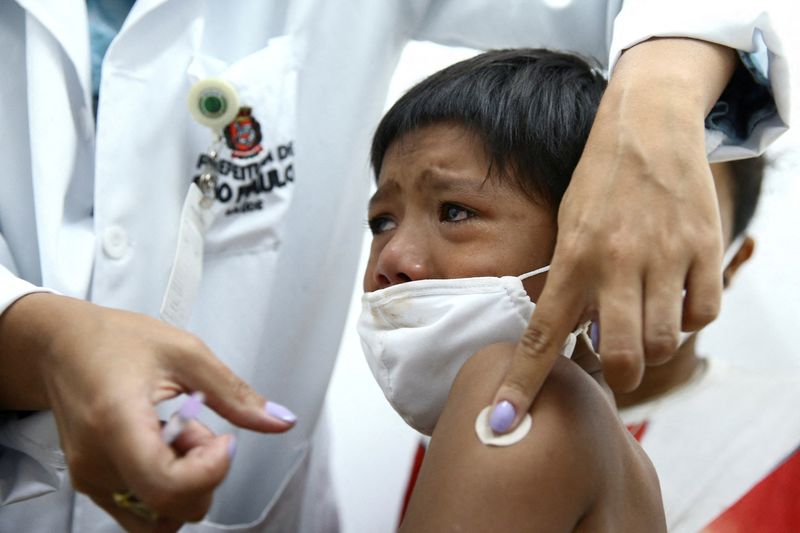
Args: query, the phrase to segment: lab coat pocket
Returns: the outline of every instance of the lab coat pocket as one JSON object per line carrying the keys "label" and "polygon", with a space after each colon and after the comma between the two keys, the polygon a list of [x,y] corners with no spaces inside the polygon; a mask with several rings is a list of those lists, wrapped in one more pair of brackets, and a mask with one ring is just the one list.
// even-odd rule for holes
{"label": "lab coat pocket", "polygon": [[[265,48],[229,64],[209,56],[195,55],[187,70],[190,84],[209,78],[220,78],[231,84],[238,94],[239,108],[237,116],[222,131],[223,135],[215,143],[212,131],[197,124],[197,154],[194,174],[195,180],[209,168],[216,175],[215,198],[212,207],[212,220],[206,236],[205,251],[208,255],[230,254],[278,247],[281,240],[281,227],[293,194],[296,121],[298,54],[294,39],[288,35],[271,39]],[[216,160],[212,161],[208,154],[209,150],[216,151]]]}
{"label": "lab coat pocket", "polygon": [[[223,531],[241,533],[297,533],[301,528],[301,509],[300,505],[306,485],[310,457],[308,447],[303,447],[299,456],[291,467],[279,489],[254,520],[246,523],[230,523],[224,520],[217,522],[217,509],[212,508],[208,516],[201,523],[186,525],[182,531],[189,533],[218,533]],[[255,484],[250,486],[253,492],[248,495],[219,493],[215,494],[215,506],[224,507],[242,505],[242,498],[248,501],[259,495]],[[224,514],[231,515],[229,508]]]}

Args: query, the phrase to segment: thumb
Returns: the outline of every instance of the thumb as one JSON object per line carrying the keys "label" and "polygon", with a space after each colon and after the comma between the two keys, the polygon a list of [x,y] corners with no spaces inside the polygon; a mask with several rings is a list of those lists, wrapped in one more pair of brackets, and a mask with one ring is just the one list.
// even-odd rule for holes
{"label": "thumb", "polygon": [[214,489],[224,478],[229,468],[235,446],[230,435],[216,437],[199,423],[190,423],[187,433],[195,436],[184,440],[180,450],[174,450],[161,439],[161,429],[154,409],[146,400],[137,398],[130,401],[126,409],[122,410],[112,420],[105,441],[108,450],[115,450],[113,461],[121,477],[118,487],[132,492],[151,510],[161,517],[184,521],[196,521],[204,516],[211,504]]}
{"label": "thumb", "polygon": [[173,370],[176,374],[175,379],[188,390],[204,392],[207,405],[221,416],[237,426],[261,432],[284,432],[293,427],[297,418],[290,409],[274,401],[269,401],[257,392],[219,360],[203,345],[202,350],[198,350],[191,362]]}
{"label": "thumb", "polygon": [[[528,411],[554,364],[565,339],[579,318],[577,309],[564,291],[547,289],[559,285],[552,273],[538,301],[528,326],[517,344],[507,372],[494,398],[490,421],[491,428],[495,433],[502,434],[514,429]],[[560,295],[557,300],[555,294]]]}
{"label": "thumb", "polygon": [[214,489],[222,482],[228,471],[235,452],[235,438],[231,435],[209,436],[178,458],[172,453],[161,453],[161,450],[151,450],[149,470],[142,475],[129,471],[127,481],[128,485],[144,504],[160,517],[192,522],[200,521],[209,510],[212,502]]}
{"label": "thumb", "polygon": [[211,437],[193,447],[181,457],[177,458],[168,465],[168,475],[174,487],[180,487],[180,495],[169,499],[167,507],[170,514],[181,517],[190,522],[199,521],[204,517],[211,505],[214,489],[222,482],[228,471],[235,452],[235,437],[231,435],[220,435]]}

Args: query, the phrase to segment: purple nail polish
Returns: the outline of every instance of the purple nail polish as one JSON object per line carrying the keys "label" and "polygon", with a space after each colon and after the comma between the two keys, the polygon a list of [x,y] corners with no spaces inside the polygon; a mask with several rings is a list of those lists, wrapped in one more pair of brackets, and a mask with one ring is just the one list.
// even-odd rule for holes
{"label": "purple nail polish", "polygon": [[590,338],[592,342],[592,346],[595,352],[599,352],[600,338],[600,332],[599,323],[595,322],[592,322],[590,328]]}
{"label": "purple nail polish", "polygon": [[268,401],[265,406],[265,410],[268,415],[287,423],[294,424],[297,420],[297,416],[290,410],[286,407],[276,402]]}
{"label": "purple nail polish", "polygon": [[495,405],[490,417],[490,426],[495,433],[501,434],[508,431],[516,415],[516,408],[508,401],[504,400]]}
{"label": "purple nail polish", "polygon": [[230,460],[234,460],[233,459],[236,453],[237,447],[237,440],[235,436],[231,436],[228,443],[227,450],[228,456]]}

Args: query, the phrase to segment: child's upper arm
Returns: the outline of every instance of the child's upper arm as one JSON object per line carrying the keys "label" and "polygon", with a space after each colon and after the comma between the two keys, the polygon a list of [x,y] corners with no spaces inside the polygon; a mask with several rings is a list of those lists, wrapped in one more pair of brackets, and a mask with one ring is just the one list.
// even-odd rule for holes
{"label": "child's upper arm", "polygon": [[462,369],[453,386],[445,409],[437,425],[403,525],[402,531],[516,531],[521,530],[552,531],[572,531],[593,503],[598,491],[601,465],[597,459],[596,440],[603,430],[592,419],[592,404],[597,402],[596,391],[588,392],[575,372],[583,372],[567,360],[559,361],[532,408],[533,427],[520,442],[508,447],[489,447],[479,441],[474,430],[475,417],[491,400],[509,361],[514,345],[491,345],[474,356]]}

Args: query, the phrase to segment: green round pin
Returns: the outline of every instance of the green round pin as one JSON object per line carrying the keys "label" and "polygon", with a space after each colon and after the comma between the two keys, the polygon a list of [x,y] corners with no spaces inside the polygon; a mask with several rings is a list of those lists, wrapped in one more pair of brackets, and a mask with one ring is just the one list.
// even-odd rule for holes
{"label": "green round pin", "polygon": [[190,113],[198,123],[211,128],[217,132],[221,130],[235,118],[239,108],[239,98],[233,86],[225,80],[217,78],[209,78],[197,82],[190,88],[188,101]]}
{"label": "green round pin", "polygon": [[200,103],[201,112],[205,115],[211,117],[216,117],[223,113],[227,107],[225,99],[218,94],[212,94],[206,94],[201,96]]}

